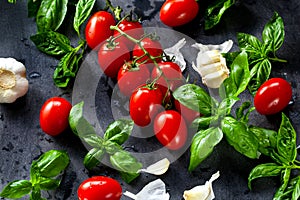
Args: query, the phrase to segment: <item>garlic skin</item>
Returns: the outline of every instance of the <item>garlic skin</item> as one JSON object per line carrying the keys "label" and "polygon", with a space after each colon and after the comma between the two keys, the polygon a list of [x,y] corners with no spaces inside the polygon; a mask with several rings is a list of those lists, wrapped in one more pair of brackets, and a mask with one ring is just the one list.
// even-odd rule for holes
{"label": "garlic skin", "polygon": [[193,69],[201,75],[203,84],[210,88],[219,88],[220,86],[226,78],[228,78],[230,73],[228,67],[227,69],[226,60],[221,53],[225,53],[229,51],[234,43],[230,40],[227,41],[219,45],[205,45],[198,43],[197,43],[191,46],[197,48],[199,51],[196,61],[196,66],[193,62],[192,65]]}
{"label": "garlic skin", "polygon": [[220,176],[219,171],[212,175],[212,176],[209,181],[206,181],[205,185],[200,185],[193,188],[189,190],[184,191],[183,198],[186,200],[211,200],[215,198],[215,197],[212,186],[212,182],[215,180]]}
{"label": "garlic skin", "polygon": [[17,98],[24,96],[27,93],[29,85],[28,81],[26,78],[26,69],[24,65],[20,62],[13,58],[0,58],[0,103],[11,103],[15,102]]}

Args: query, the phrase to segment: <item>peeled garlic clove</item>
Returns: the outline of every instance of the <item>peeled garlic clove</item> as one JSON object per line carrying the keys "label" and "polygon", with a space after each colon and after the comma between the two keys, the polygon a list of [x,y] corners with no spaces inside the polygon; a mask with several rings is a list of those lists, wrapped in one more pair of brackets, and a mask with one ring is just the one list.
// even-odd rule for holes
{"label": "peeled garlic clove", "polygon": [[130,192],[127,191],[123,194],[126,196],[131,198],[135,200],[168,200],[170,199],[170,195],[166,192],[165,184],[160,178],[149,183],[137,194],[136,195]]}
{"label": "peeled garlic clove", "polygon": [[199,72],[201,76],[202,77],[207,75],[213,73],[222,69],[222,64],[219,62],[215,63],[214,63],[197,68],[199,69]]}
{"label": "peeled garlic clove", "polygon": [[229,73],[229,72],[221,70],[220,70],[218,71],[217,71],[213,73],[207,74],[206,76],[202,77],[202,82],[210,88],[219,88],[220,86],[227,77],[228,79]]}
{"label": "peeled garlic clove", "polygon": [[197,59],[197,66],[202,66],[211,64],[215,63],[220,62],[221,58],[221,55],[219,51],[217,50],[210,50],[212,51],[207,51],[203,53],[199,53]]}
{"label": "peeled garlic clove", "polygon": [[138,171],[141,172],[145,172],[151,174],[157,175],[161,175],[165,173],[169,168],[170,164],[170,161],[166,158],[163,159],[149,166],[145,169],[142,169]]}
{"label": "peeled garlic clove", "polygon": [[189,190],[184,191],[183,198],[186,200],[211,200],[215,198],[215,197],[212,186],[212,182],[215,180],[220,176],[219,171],[212,175],[212,176],[209,181],[206,181],[205,185],[200,185],[193,188]]}

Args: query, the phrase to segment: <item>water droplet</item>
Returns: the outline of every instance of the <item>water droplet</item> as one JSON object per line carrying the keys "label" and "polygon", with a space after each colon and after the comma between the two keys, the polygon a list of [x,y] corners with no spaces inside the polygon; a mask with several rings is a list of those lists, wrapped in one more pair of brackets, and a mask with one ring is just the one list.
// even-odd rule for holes
{"label": "water droplet", "polygon": [[4,121],[4,117],[3,113],[0,113],[0,121]]}
{"label": "water droplet", "polygon": [[31,72],[29,75],[30,78],[33,79],[41,77],[41,74],[37,72]]}

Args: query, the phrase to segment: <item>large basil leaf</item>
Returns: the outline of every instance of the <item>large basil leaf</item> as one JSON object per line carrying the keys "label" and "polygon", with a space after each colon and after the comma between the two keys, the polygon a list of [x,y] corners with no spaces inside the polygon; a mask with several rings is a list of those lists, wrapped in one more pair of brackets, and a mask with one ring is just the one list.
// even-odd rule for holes
{"label": "large basil leaf", "polygon": [[0,194],[0,197],[7,198],[15,199],[20,198],[30,193],[32,189],[32,185],[30,181],[26,180],[18,180],[11,182],[7,185],[4,188]]}
{"label": "large basil leaf", "polygon": [[[230,67],[230,75],[223,83],[220,88],[220,95],[221,95],[223,99],[229,97],[236,97],[247,88],[247,86],[250,80],[250,76],[248,60],[247,53],[243,50],[234,60]],[[221,91],[224,90],[226,91]]]}
{"label": "large basil leaf", "polygon": [[250,158],[254,159],[259,157],[259,153],[258,148],[259,147],[258,142],[256,138],[251,132],[246,125],[242,122],[238,121],[232,117],[228,116],[221,121],[221,126],[222,130],[226,137],[226,139],[230,145],[234,147],[237,151],[246,156]]}
{"label": "large basil leaf", "polygon": [[104,137],[105,140],[109,140],[118,144],[121,145],[128,139],[131,133],[134,126],[134,124],[132,120],[123,119],[119,119],[110,124],[107,128],[105,132]]}
{"label": "large basil leaf", "polygon": [[282,198],[285,194],[286,189],[288,186],[289,181],[291,174],[291,169],[289,168],[284,168],[286,169],[282,170],[281,175],[281,185],[277,191],[276,192],[273,198],[273,200],[282,200]]}
{"label": "large basil leaf", "polygon": [[248,53],[250,53],[250,59],[251,57],[252,59],[251,54],[258,54],[263,51],[263,45],[260,40],[256,37],[252,35],[244,33],[237,33],[237,36],[238,44],[241,50],[245,50]]}
{"label": "large basil leaf", "polygon": [[36,19],[37,29],[38,27],[38,32],[42,32],[51,31],[49,30],[55,31],[59,28],[63,21],[65,17],[67,10],[67,8],[68,0],[42,0],[42,2],[37,13]]}
{"label": "large basil leaf", "polygon": [[39,158],[36,163],[36,165],[39,171],[39,173],[41,176],[50,178],[58,176],[68,165],[70,160],[66,152],[64,151],[55,150],[51,150],[47,152],[46,152],[41,156]]}
{"label": "large basil leaf", "polygon": [[89,16],[96,1],[97,0],[79,0],[76,6],[76,10],[73,23],[73,26],[78,35],[80,35],[80,27],[85,21]]}
{"label": "large basil leaf", "polygon": [[255,179],[263,177],[267,177],[276,176],[280,175],[281,171],[284,169],[283,167],[278,165],[274,163],[267,163],[265,164],[261,164],[252,169],[248,177],[248,186],[251,190],[251,182]]}
{"label": "large basil leaf", "polygon": [[45,32],[39,33],[30,37],[30,38],[39,50],[49,55],[56,56],[60,56],[64,55],[69,52],[73,50],[73,49],[70,44],[70,40],[64,35],[57,32],[52,31],[49,31]]}
{"label": "large basil leaf", "polygon": [[212,127],[205,130],[201,130],[194,135],[190,149],[191,154],[190,159],[188,171],[192,171],[204,160],[211,154],[215,146],[222,140],[223,136],[223,134],[220,128],[216,127]]}
{"label": "large basil leaf", "polygon": [[40,177],[39,183],[40,189],[45,190],[54,190],[58,188],[60,184],[61,181],[57,179],[48,178],[42,177]]}
{"label": "large basil leaf", "polygon": [[180,102],[182,104],[187,107],[191,109],[199,112],[205,116],[209,116],[213,113],[213,109],[215,108],[217,104],[216,100],[211,97],[203,88],[194,84],[184,84],[175,90],[173,93],[174,98]]}
{"label": "large basil leaf", "polygon": [[269,51],[273,53],[275,56],[275,53],[282,45],[284,41],[285,34],[284,30],[284,26],[282,18],[279,16],[277,12],[275,12],[271,20],[265,25],[262,35],[262,40],[263,42],[266,46],[266,51],[269,52]]}
{"label": "large basil leaf", "polygon": [[105,150],[103,149],[93,148],[93,150],[92,148],[84,158],[84,161],[83,162],[85,167],[89,170],[97,166],[101,161],[104,157],[105,153]]}
{"label": "large basil leaf", "polygon": [[219,23],[219,22],[225,11],[231,7],[235,2],[235,0],[218,0],[210,4],[206,10],[205,17],[205,30],[211,29],[212,28]]}
{"label": "large basil leaf", "polygon": [[215,121],[219,118],[218,117],[214,115],[215,116],[207,116],[209,117],[202,116],[197,118],[192,122],[191,127],[197,130],[206,129],[211,125],[214,125]]}

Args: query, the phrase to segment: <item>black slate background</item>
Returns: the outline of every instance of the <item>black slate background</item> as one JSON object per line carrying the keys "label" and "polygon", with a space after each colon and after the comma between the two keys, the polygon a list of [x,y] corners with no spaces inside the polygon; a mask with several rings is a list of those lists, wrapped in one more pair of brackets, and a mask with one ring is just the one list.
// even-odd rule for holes
{"label": "black slate background", "polygon": [[[13,180],[29,178],[30,163],[44,152],[51,149],[62,149],[67,151],[71,159],[70,165],[67,169],[63,180],[59,189],[45,194],[48,199],[73,200],[77,199],[76,190],[81,182],[92,175],[107,175],[120,180],[124,191],[128,190],[134,193],[138,192],[143,186],[158,177],[143,174],[130,185],[121,181],[119,176],[115,171],[103,166],[89,172],[83,167],[82,160],[87,151],[81,141],[68,130],[60,136],[54,138],[43,133],[39,126],[39,111],[44,101],[53,96],[62,96],[72,101],[72,89],[61,90],[53,84],[52,75],[57,64],[57,60],[38,51],[28,37],[36,32],[36,27],[34,19],[27,18],[27,12],[26,1],[21,0],[15,4],[10,4],[3,0],[0,4],[0,57],[13,57],[25,64],[30,85],[28,94],[12,104],[0,104],[0,189]],[[198,42],[216,44],[231,38],[234,42],[233,50],[237,50],[236,37],[236,32],[244,32],[260,37],[265,24],[272,16],[276,10],[284,21],[286,34],[284,43],[277,55],[281,58],[288,59],[288,64],[277,63],[273,66],[272,77],[283,77],[292,83],[293,89],[293,101],[285,111],[294,125],[297,132],[300,133],[300,123],[299,116],[300,112],[299,95],[300,33],[300,2],[296,0],[246,0],[237,2],[224,16],[220,25],[210,32],[203,31],[203,22],[201,13],[191,24],[175,29],[193,38]],[[254,182],[253,190],[249,191],[247,187],[247,177],[252,168],[265,160],[250,160],[240,155],[231,148],[226,142],[222,142],[215,150],[211,156],[192,173],[187,173],[187,165],[189,158],[188,151],[172,164],[168,172],[160,178],[166,183],[168,191],[171,195],[171,200],[181,200],[183,191],[196,185],[204,183],[219,169],[221,176],[213,185],[216,199],[225,200],[234,200],[271,199],[279,184],[279,179],[275,178],[260,179]],[[119,1],[112,1],[114,5],[120,4],[127,11],[132,9],[142,17],[144,26],[167,27],[160,22],[158,13],[163,1],[134,0],[126,2]],[[280,116],[266,117],[254,113],[250,116],[252,123],[264,127],[277,129],[280,120]],[[75,34],[72,30],[72,24],[67,20],[60,30],[73,38],[72,42],[76,42]],[[103,7],[103,2],[98,1],[94,11]],[[244,95],[243,99],[250,99],[248,95]],[[68,15],[70,16],[74,10],[70,9]],[[125,200],[129,198],[121,197]]]}

